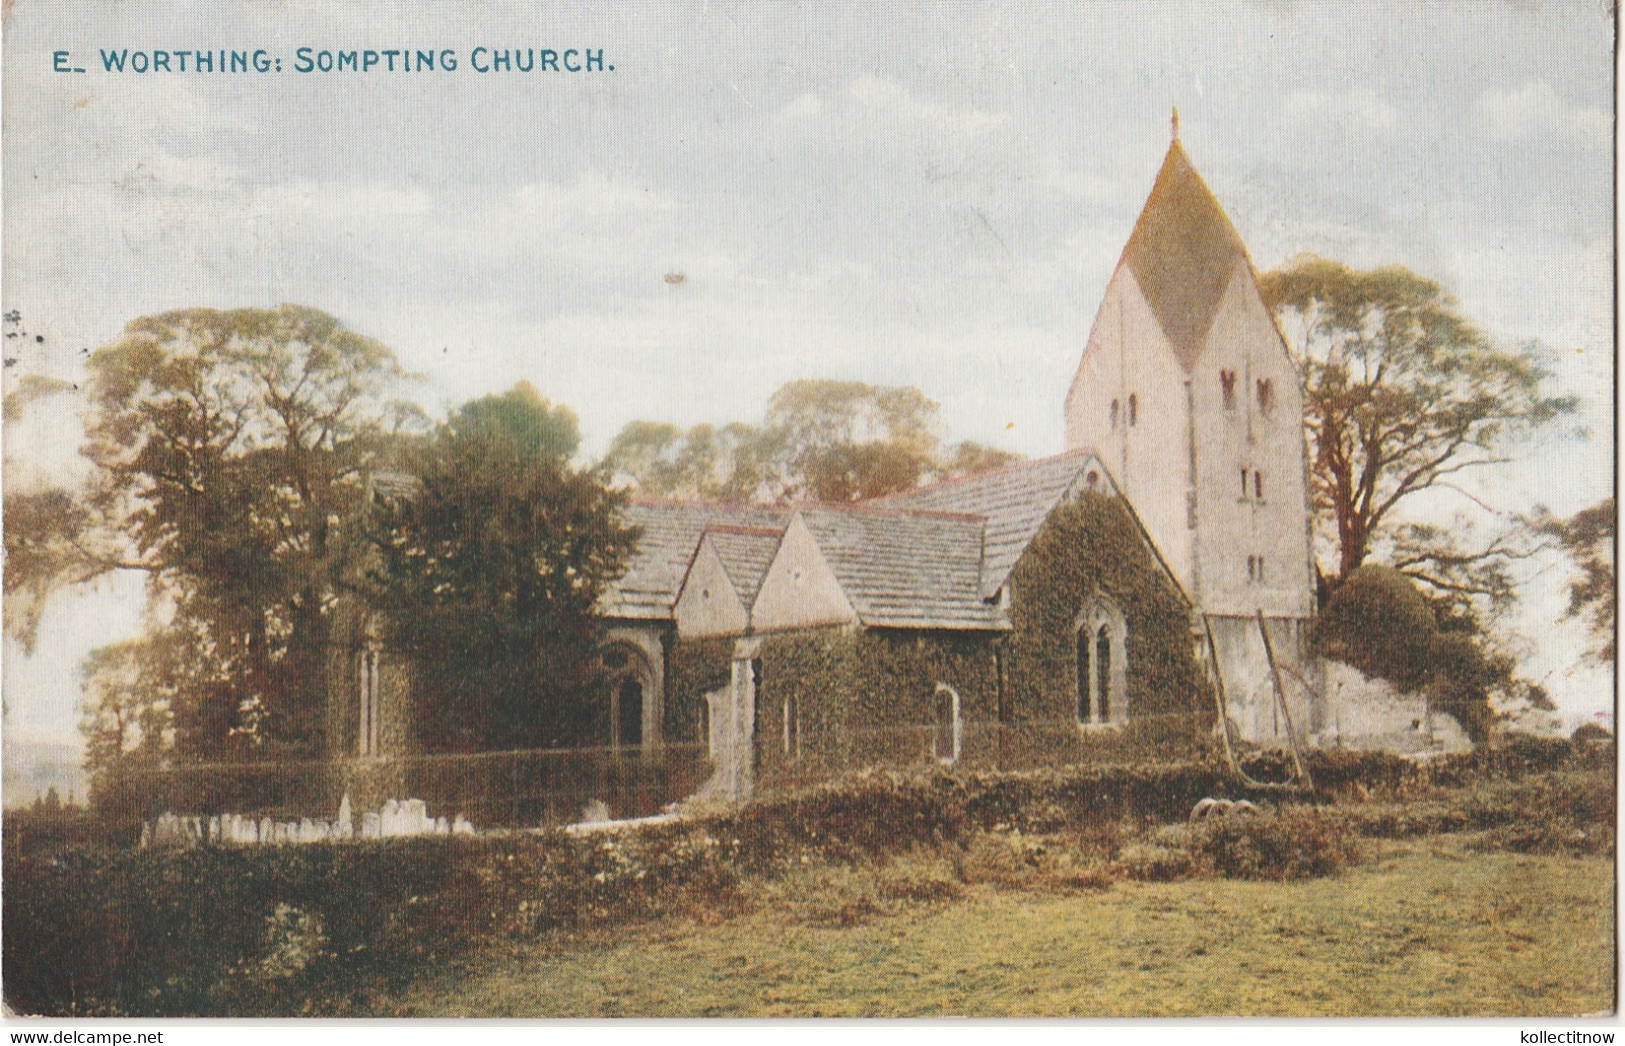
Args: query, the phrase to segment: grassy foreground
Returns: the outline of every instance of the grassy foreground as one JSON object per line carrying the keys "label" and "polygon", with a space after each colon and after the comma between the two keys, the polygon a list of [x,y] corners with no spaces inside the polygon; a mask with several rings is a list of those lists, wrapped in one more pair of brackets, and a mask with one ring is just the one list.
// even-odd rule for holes
{"label": "grassy foreground", "polygon": [[717,1016],[1548,1016],[1596,1013],[1613,1007],[1613,866],[1610,858],[1472,851],[1458,835],[1386,844],[1374,859],[1331,878],[1270,882],[1209,878],[1162,883],[1122,881],[1103,889],[1037,890],[977,885],[952,898],[873,904],[885,866],[813,867],[785,878],[734,915],[706,918],[668,918],[583,939],[562,939],[487,954],[419,982],[403,995],[374,1001],[377,1016],[664,1017]]}

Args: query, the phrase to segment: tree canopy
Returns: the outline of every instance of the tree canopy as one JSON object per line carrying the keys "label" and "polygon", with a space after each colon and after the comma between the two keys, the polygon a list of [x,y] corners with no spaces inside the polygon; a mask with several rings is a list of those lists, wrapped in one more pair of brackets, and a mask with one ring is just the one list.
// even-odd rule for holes
{"label": "tree canopy", "polygon": [[419,743],[427,750],[481,750],[556,746],[583,742],[588,709],[582,697],[594,683],[596,641],[594,607],[603,586],[624,571],[637,533],[616,514],[625,498],[607,488],[603,469],[579,468],[570,463],[580,443],[576,418],[567,408],[551,404],[524,382],[508,392],[476,400],[453,411],[447,422],[415,446],[404,463],[416,479],[413,493],[381,500],[370,512],[368,529],[380,557],[370,572],[378,606],[390,625],[391,646],[412,661]]}
{"label": "tree canopy", "polygon": [[633,479],[642,494],[788,503],[803,500],[842,502],[866,499],[915,487],[924,481],[983,470],[1013,460],[1014,455],[967,441],[944,450],[938,435],[940,406],[915,388],[876,386],[858,382],[803,379],[783,384],[768,400],[761,424],[733,423],[721,428],[703,424],[684,430],[668,423],[637,421],[627,424],[612,442],[605,459],[610,468]]}
{"label": "tree canopy", "polygon": [[1547,394],[1548,376],[1533,345],[1510,349],[1495,346],[1460,310],[1455,300],[1437,283],[1396,265],[1365,271],[1308,255],[1261,277],[1264,296],[1303,360],[1306,418],[1312,454],[1312,486],[1319,530],[1335,553],[1331,568],[1321,570],[1334,586],[1357,570],[1380,542],[1396,544],[1391,558],[1409,574],[1438,591],[1506,598],[1510,591],[1505,562],[1528,551],[1501,534],[1471,549],[1440,528],[1419,527],[1403,519],[1401,507],[1421,491],[1448,485],[1463,472],[1505,462],[1512,441],[1574,409],[1574,400]]}
{"label": "tree canopy", "polygon": [[1617,541],[1617,515],[1615,498],[1610,497],[1567,518],[1545,519],[1539,525],[1542,531],[1554,537],[1573,562],[1579,573],[1569,584],[1569,616],[1584,619],[1594,640],[1589,653],[1594,660],[1611,664],[1617,657],[1617,578],[1615,556]]}
{"label": "tree canopy", "polygon": [[[37,603],[57,587],[119,568],[146,571],[154,597],[176,624],[154,627],[147,638],[155,650],[183,645],[193,662],[172,704],[178,748],[193,755],[214,757],[251,752],[309,754],[319,750],[328,614],[356,545],[352,526],[372,460],[406,413],[391,397],[403,375],[390,349],[315,309],[286,305],[276,309],[188,309],[132,320],[119,339],[89,354],[85,447],[93,472],[83,488],[54,487],[6,496],[7,594],[33,592]],[[6,625],[27,641],[38,617],[13,616]],[[152,662],[127,651],[126,663]]]}

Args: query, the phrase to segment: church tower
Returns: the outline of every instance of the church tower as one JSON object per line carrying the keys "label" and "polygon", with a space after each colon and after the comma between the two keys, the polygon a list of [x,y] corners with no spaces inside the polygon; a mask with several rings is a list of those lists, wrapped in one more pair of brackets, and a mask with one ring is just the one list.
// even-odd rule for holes
{"label": "church tower", "polygon": [[[1298,367],[1262,298],[1255,272],[1241,239],[1179,142],[1177,110],[1169,149],[1107,288],[1064,405],[1068,448],[1093,447],[1112,471],[1168,563],[1206,620],[1233,720],[1245,736],[1262,739],[1282,736],[1258,614],[1265,616],[1275,654],[1291,675],[1307,674],[1307,626],[1314,609],[1304,417]],[[1305,690],[1292,685],[1295,726],[1305,735],[1319,728],[1314,708],[1297,709]]]}

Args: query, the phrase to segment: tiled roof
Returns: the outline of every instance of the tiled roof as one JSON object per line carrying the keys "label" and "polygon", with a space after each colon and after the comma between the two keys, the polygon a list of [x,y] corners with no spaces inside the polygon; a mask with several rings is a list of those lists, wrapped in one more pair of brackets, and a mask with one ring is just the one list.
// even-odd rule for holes
{"label": "tiled roof", "polygon": [[1098,469],[1102,491],[1114,490],[1110,476],[1091,451],[1079,449],[1048,458],[1022,462],[870,502],[884,507],[969,513],[986,521],[979,586],[983,599],[995,595],[1054,507],[1070,492],[1085,485],[1085,475],[1091,464]]}
{"label": "tiled roof", "polygon": [[1220,301],[1239,263],[1250,267],[1244,245],[1218,203],[1175,138],[1122,255],[1187,372],[1193,369]]}
{"label": "tiled roof", "polygon": [[1006,627],[997,605],[984,601],[980,587],[983,521],[972,515],[878,509],[871,506],[805,506],[800,514],[862,623],[870,627],[982,629]]}
{"label": "tiled roof", "polygon": [[782,531],[789,514],[787,510],[765,506],[750,506],[644,500],[634,500],[623,511],[623,520],[642,529],[642,536],[626,574],[606,588],[599,601],[599,611],[604,617],[669,620],[678,591],[689,563],[702,534],[711,527],[749,527]]}
{"label": "tiled roof", "polygon": [[723,525],[708,528],[704,533],[711,539],[722,565],[742,604],[748,610],[753,606],[757,592],[782,538],[782,529]]}

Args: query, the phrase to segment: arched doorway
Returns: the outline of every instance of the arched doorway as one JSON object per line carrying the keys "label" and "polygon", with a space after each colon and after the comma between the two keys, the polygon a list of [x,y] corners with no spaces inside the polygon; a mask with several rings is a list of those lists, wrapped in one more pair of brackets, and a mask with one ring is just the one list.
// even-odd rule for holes
{"label": "arched doorway", "polygon": [[607,675],[604,697],[604,714],[597,717],[600,742],[612,748],[637,748],[645,744],[652,673],[643,654],[629,644],[617,643],[604,649],[600,659]]}

